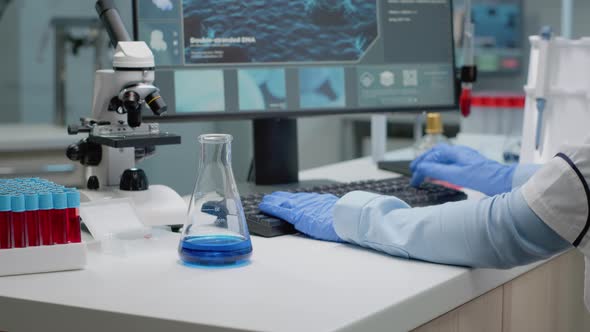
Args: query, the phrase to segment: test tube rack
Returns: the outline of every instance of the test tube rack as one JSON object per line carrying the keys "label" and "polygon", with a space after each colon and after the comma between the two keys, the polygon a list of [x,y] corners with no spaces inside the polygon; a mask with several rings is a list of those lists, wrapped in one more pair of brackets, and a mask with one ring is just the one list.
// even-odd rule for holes
{"label": "test tube rack", "polygon": [[80,203],[80,193],[74,188],[68,188],[40,178],[18,178],[14,179],[0,179],[0,276],[27,274],[83,269],[86,265],[86,246],[81,240],[79,207]]}

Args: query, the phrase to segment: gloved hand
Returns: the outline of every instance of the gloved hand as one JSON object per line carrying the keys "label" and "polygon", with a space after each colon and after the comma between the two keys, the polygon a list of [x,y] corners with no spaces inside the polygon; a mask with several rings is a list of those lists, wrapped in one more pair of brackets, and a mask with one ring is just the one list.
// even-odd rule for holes
{"label": "gloved hand", "polygon": [[413,174],[412,181],[412,186],[418,186],[427,178],[431,178],[448,182],[460,186],[476,190],[491,196],[502,193],[511,191],[513,176],[516,166],[509,166],[488,159],[475,150],[464,146],[452,146],[445,144],[440,144],[421,155],[411,163],[410,168]]}
{"label": "gloved hand", "polygon": [[343,242],[334,230],[332,213],[334,205],[339,200],[336,196],[328,194],[276,192],[264,197],[259,207],[262,212],[282,219],[294,225],[295,229],[309,236],[317,239],[338,242]]}

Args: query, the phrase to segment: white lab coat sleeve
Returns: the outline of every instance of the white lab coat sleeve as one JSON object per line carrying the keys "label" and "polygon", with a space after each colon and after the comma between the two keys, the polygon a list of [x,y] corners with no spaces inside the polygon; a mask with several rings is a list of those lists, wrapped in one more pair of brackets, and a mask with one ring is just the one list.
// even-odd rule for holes
{"label": "white lab coat sleeve", "polygon": [[590,291],[589,293],[590,287],[590,258],[586,257],[585,258],[585,281],[584,285],[585,289],[585,294],[584,298],[586,307],[590,312]]}
{"label": "white lab coat sleeve", "polygon": [[398,201],[390,197],[362,192],[353,192],[346,195],[337,202],[334,209],[334,227],[337,234],[345,241],[400,257],[439,263],[476,267],[507,268],[528,263],[549,257],[571,246],[539,219],[526,203],[519,188],[511,192],[478,200],[469,200],[422,208],[400,208]]}
{"label": "white lab coat sleeve", "polygon": [[590,141],[586,140],[584,144],[566,146],[550,161],[533,176],[522,188],[523,196],[533,211],[550,227],[563,238],[576,247],[587,257],[586,262],[585,298],[588,309],[590,309],[590,267],[588,266],[590,254],[590,235],[588,231],[590,227],[590,190],[588,184],[590,177]]}
{"label": "white lab coat sleeve", "polygon": [[534,164],[519,164],[516,168],[513,175],[512,184],[512,189],[520,187],[525,183],[540,169],[542,165]]}

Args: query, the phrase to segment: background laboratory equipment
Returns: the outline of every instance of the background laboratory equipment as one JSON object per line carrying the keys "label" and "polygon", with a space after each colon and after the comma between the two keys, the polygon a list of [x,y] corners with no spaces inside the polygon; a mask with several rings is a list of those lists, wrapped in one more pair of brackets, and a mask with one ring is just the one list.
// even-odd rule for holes
{"label": "background laboratory equipment", "polygon": [[[539,36],[530,36],[531,50],[528,78],[525,88],[526,98],[524,117],[521,156],[521,162],[538,163],[543,163],[553,158],[561,149],[564,144],[582,143],[588,136],[588,123],[590,116],[588,109],[589,94],[590,90],[586,73],[590,68],[590,38],[568,39],[561,37],[547,38],[544,29]],[[539,104],[545,105],[540,110]]]}
{"label": "background laboratory equipment", "polygon": [[510,136],[521,136],[523,120],[525,97],[519,94],[501,93],[476,93],[472,99],[472,107],[470,115],[461,119],[461,132],[469,134],[480,134]]}
{"label": "background laboratory equipment", "polygon": [[[147,225],[160,225],[181,222],[186,206],[183,200],[174,190],[162,185],[149,186],[145,173],[136,167],[136,163],[155,152],[155,146],[160,145],[180,144],[181,137],[161,130],[157,123],[144,123],[142,117],[142,110],[149,110],[158,117],[167,111],[167,105],[154,84],[155,75],[154,70],[155,64],[153,54],[144,42],[132,41],[112,1],[100,0],[96,2],[96,10],[109,34],[112,45],[116,48],[113,60],[113,69],[96,70],[92,114],[92,119],[81,119],[80,125],[68,126],[69,134],[88,133],[88,137],[68,147],[67,156],[73,161],[78,161],[88,168],[86,190],[82,192],[82,200],[93,201],[113,198],[128,197],[132,199],[139,212],[141,221]],[[63,200],[63,210],[68,206],[65,198]]]}
{"label": "background laboratory equipment", "polygon": [[229,264],[247,260],[251,254],[252,247],[243,209],[231,166],[231,142],[234,138],[230,135],[218,134],[209,134],[199,136],[198,140],[200,144],[200,161],[194,190],[191,200],[187,218],[179,246],[179,256],[185,263],[210,265],[215,264]]}
{"label": "background laboratory equipment", "polygon": [[523,95],[511,93],[478,93],[473,96],[471,112],[469,116],[461,118],[461,131],[462,135],[475,135],[487,137],[497,140],[502,146],[502,157],[503,161],[509,163],[518,162],[520,153],[522,133],[525,98]]}
{"label": "background laboratory equipment", "polygon": [[[523,32],[524,28],[523,1],[519,0],[453,0],[455,22],[454,26],[455,42],[458,58],[458,63],[463,63],[466,57],[474,56],[473,54],[465,53],[465,49],[473,46],[475,50],[474,64],[478,67],[478,72],[485,76],[498,75],[514,75],[519,73],[523,66],[524,52]],[[470,32],[475,34],[473,39],[465,39],[465,32],[473,28],[468,22],[473,22],[475,29]],[[466,10],[471,1],[471,10]],[[469,16],[469,20],[463,19]]]}
{"label": "background laboratory equipment", "polygon": [[414,150],[415,156],[418,156],[440,143],[450,143],[447,137],[443,135],[443,125],[441,115],[440,113],[428,113],[426,119],[426,134],[417,141],[414,146]]}

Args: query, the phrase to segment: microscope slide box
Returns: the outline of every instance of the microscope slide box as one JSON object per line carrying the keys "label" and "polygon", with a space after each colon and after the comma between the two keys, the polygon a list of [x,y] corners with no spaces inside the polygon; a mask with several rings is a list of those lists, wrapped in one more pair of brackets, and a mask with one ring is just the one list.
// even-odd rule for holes
{"label": "microscope slide box", "polygon": [[0,276],[4,276],[39,273],[84,269],[86,265],[86,244],[82,243],[71,243],[69,244],[7,249],[0,250]]}

